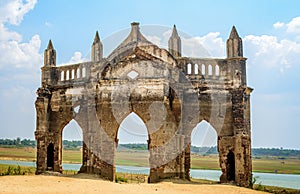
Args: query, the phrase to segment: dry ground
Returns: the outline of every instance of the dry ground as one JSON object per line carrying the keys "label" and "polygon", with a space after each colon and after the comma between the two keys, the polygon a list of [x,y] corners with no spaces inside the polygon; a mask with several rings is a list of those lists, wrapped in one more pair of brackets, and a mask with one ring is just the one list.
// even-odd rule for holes
{"label": "dry ground", "polygon": [[0,193],[20,193],[24,194],[29,193],[40,193],[38,194],[47,193],[83,193],[126,194],[145,194],[149,193],[162,194],[169,194],[167,193],[178,194],[185,193],[192,194],[207,193],[211,194],[228,193],[242,194],[263,193],[261,192],[239,187],[228,185],[224,185],[190,184],[186,182],[175,181],[171,182],[165,182],[154,184],[147,184],[145,183],[141,184],[115,183],[99,179],[85,175],[78,176],[74,178],[58,176],[34,175],[30,176],[6,176],[0,177]]}

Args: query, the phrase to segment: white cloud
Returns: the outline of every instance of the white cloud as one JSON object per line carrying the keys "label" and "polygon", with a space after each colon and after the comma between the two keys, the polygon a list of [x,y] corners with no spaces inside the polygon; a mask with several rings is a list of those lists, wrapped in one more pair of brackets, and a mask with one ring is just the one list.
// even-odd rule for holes
{"label": "white cloud", "polygon": [[27,1],[19,0],[1,0],[0,5],[0,23],[9,23],[15,25],[16,25],[20,24],[23,19],[24,15],[31,10],[32,10],[37,2],[37,0],[25,0]]}
{"label": "white cloud", "polygon": [[273,26],[275,29],[282,28],[285,24],[282,22],[277,22],[273,24]]}
{"label": "white cloud", "polygon": [[57,66],[62,66],[70,64],[74,64],[83,62],[88,61],[88,59],[84,57],[82,57],[82,53],[78,51],[76,51],[68,62],[60,64]]}
{"label": "white cloud", "polygon": [[[204,36],[189,37],[185,36],[181,36],[182,46],[182,54],[183,56],[196,57],[224,57],[225,55],[225,44],[221,37],[219,37],[220,33],[218,32],[211,32]],[[171,35],[172,31],[173,30],[169,30],[164,33],[163,34],[163,40],[168,40]],[[160,44],[163,45],[163,43]]]}
{"label": "white cloud", "polygon": [[3,23],[0,23],[0,42],[13,40],[18,41],[18,42],[22,40],[22,36],[19,34],[15,32],[12,32],[10,31],[6,28],[5,27]]}
{"label": "white cloud", "polygon": [[31,40],[27,43],[19,43],[21,42],[15,40],[5,41],[1,41],[0,44],[0,69],[5,67],[10,68],[14,67],[17,68],[36,68],[38,69],[42,64],[42,56],[39,52],[41,41],[39,35],[34,35]]}
{"label": "white cloud", "polygon": [[258,64],[256,65],[263,66],[269,68],[277,68],[282,74],[286,68],[287,69],[297,64],[300,59],[300,44],[294,41],[289,40],[285,39],[281,40],[274,36],[265,35],[259,36],[249,35],[244,38],[245,49],[247,56],[251,59],[252,63],[251,65]]}
{"label": "white cloud", "polygon": [[182,42],[183,52],[186,56],[197,57],[224,57],[225,55],[225,44],[221,37],[219,37],[220,33],[218,32],[211,32],[206,35],[201,37],[183,38],[182,37]]}
{"label": "white cloud", "polygon": [[300,33],[300,16],[298,17],[293,18],[290,22],[286,24],[287,28],[287,32],[292,33]]}
{"label": "white cloud", "polygon": [[7,23],[15,25],[19,25],[23,19],[24,15],[29,11],[33,9],[37,1],[35,0],[28,0],[24,2],[21,0],[5,0],[0,2],[0,69],[7,68],[24,68],[28,69],[33,68],[38,68],[42,63],[42,56],[39,52],[41,41],[39,35],[34,35],[28,43],[22,42],[22,36],[16,32],[10,30],[4,25]]}

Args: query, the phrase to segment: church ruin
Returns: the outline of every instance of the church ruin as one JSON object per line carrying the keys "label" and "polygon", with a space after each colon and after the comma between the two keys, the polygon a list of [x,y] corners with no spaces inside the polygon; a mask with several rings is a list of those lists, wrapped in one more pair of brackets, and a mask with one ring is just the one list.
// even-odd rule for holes
{"label": "church ruin", "polygon": [[148,182],[152,183],[167,178],[173,178],[190,179],[191,155],[191,133],[198,123],[204,120],[210,123],[216,131],[218,137],[217,141],[219,156],[219,164],[222,172],[220,183],[233,182],[241,186],[248,187],[252,180],[251,143],[250,112],[250,94],[253,90],[247,86],[246,77],[246,59],[243,55],[242,41],[234,26],[227,41],[227,57],[223,59],[215,58],[194,58],[182,56],[181,39],[174,26],[168,45],[168,50],[160,48],[146,39],[140,31],[138,23],[132,23],[130,35],[107,57],[103,57],[103,47],[97,31],[92,47],[91,61],[82,63],[63,66],[56,66],[56,52],[50,39],[44,54],[44,65],[42,69],[41,87],[37,91],[38,96],[35,103],[36,111],[36,126],[35,137],[37,141],[37,175],[46,171],[62,172],[62,130],[73,119],[78,123],[82,130],[83,143],[81,172],[97,174],[114,182],[116,170],[115,163],[116,148],[118,144],[118,129],[123,119],[133,112],[142,119],[148,129],[148,143],[150,171]]}

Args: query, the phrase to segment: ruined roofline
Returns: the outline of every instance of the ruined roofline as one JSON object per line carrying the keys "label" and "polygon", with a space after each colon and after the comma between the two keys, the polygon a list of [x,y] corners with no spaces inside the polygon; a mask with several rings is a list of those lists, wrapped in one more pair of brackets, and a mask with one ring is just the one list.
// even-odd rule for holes
{"label": "ruined roofline", "polygon": [[131,49],[134,50],[134,48],[139,46],[156,45],[146,39],[140,31],[139,24],[138,22],[132,22],[131,25],[131,30],[129,34],[113,51],[108,55],[107,59],[110,61],[114,59],[117,56]]}
{"label": "ruined roofline", "polygon": [[[147,40],[143,35],[140,30],[139,23],[137,22],[132,22],[131,25],[131,30],[127,37],[105,58],[103,57],[100,61],[94,62],[100,62],[104,60],[108,62],[115,63],[122,59],[120,58],[126,57],[126,53],[131,53],[136,47],[153,46],[160,49],[168,51],[169,53],[171,52],[166,49],[161,47]],[[205,58],[199,57],[180,56],[178,57],[174,56],[171,54],[172,55],[174,59],[183,60],[218,60],[218,61],[222,60],[226,60],[230,59],[235,60],[246,60],[248,59],[242,56],[233,56],[227,57],[229,56],[219,57],[203,57]],[[241,39],[238,34],[235,26],[233,26],[230,33],[229,38],[230,39]],[[175,24],[174,24],[170,38],[180,38],[177,31],[176,26]],[[93,45],[100,41],[100,37],[98,32],[97,30],[94,38]],[[47,50],[52,49],[54,49],[51,39],[50,38],[47,48]],[[63,66],[69,66],[72,65],[80,64],[81,63],[77,63],[75,64],[71,64],[63,65]],[[83,62],[82,63],[93,62],[93,60],[89,58],[89,61]],[[62,65],[58,65],[57,67],[62,67],[62,66]]]}

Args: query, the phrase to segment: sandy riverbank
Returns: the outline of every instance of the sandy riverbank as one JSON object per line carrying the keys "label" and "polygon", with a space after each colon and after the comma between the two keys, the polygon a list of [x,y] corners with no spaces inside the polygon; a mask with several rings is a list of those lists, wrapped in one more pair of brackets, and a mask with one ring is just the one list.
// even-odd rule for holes
{"label": "sandy riverbank", "polygon": [[154,184],[150,184],[142,183],[144,184],[115,183],[99,179],[91,179],[91,177],[64,177],[58,176],[33,175],[29,176],[6,176],[0,177],[0,193],[20,193],[24,194],[29,193],[38,193],[42,194],[51,193],[99,193],[128,194],[126,193],[135,194],[145,194],[149,193],[162,194],[166,194],[170,193],[175,194],[180,194],[185,193],[192,194],[207,193],[211,194],[224,193],[240,193],[245,194],[264,193],[261,192],[239,187],[228,185],[221,185],[193,184],[186,182],[165,182]]}

